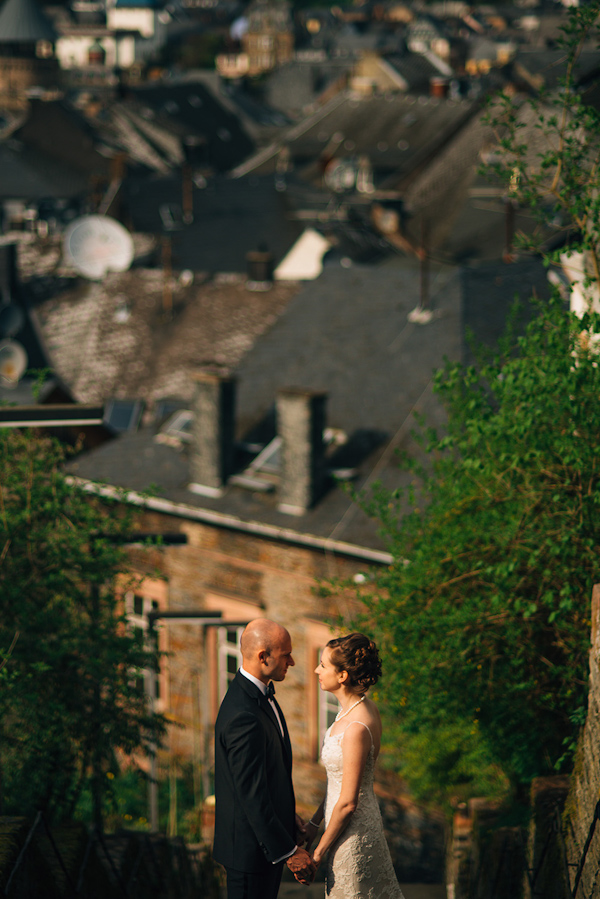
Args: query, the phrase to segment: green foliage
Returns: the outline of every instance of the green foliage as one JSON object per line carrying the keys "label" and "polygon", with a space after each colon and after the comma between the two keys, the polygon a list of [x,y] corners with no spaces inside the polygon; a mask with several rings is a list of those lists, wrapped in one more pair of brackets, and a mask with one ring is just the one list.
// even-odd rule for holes
{"label": "green foliage", "polygon": [[594,0],[587,5],[571,8],[559,42],[565,54],[566,72],[560,83],[560,90],[551,93],[543,91],[534,99],[526,100],[518,95],[501,94],[493,98],[489,119],[498,136],[498,157],[496,163],[487,169],[487,174],[494,172],[506,186],[508,195],[521,206],[528,208],[540,224],[538,230],[530,235],[519,234],[520,246],[535,250],[560,243],[560,250],[548,254],[548,261],[556,261],[567,245],[569,252],[584,251],[586,278],[600,282],[600,193],[598,189],[600,154],[600,118],[595,109],[587,105],[577,86],[577,61],[584,45],[597,44],[599,36],[600,0]]}
{"label": "green foliage", "polygon": [[154,655],[138,645],[126,624],[115,588],[115,577],[126,570],[122,541],[130,521],[113,507],[94,503],[70,485],[62,472],[64,453],[57,443],[14,431],[0,430],[0,646],[2,689],[0,693],[0,783],[4,814],[32,815],[41,808],[52,820],[71,815],[83,785],[89,782],[95,797],[96,823],[100,823],[100,807],[106,784],[105,772],[112,767],[117,750],[128,754],[144,747],[162,732],[162,719],[152,713],[136,684],[136,673],[156,662]]}
{"label": "green foliage", "polygon": [[429,464],[411,466],[422,487],[417,494],[377,491],[365,505],[382,523],[382,532],[396,562],[375,574],[375,586],[362,598],[366,611],[354,625],[363,627],[381,644],[386,663],[378,694],[392,724],[389,739],[397,746],[404,775],[418,796],[445,801],[478,794],[497,794],[569,763],[563,747],[572,741],[586,696],[591,590],[600,577],[598,526],[600,510],[600,370],[597,354],[581,343],[581,330],[599,331],[598,315],[577,319],[556,296],[529,325],[524,335],[470,367],[449,363],[436,377],[436,388],[449,412],[446,435],[423,434]]}
{"label": "green foliage", "polygon": [[[149,831],[148,810],[148,776],[137,768],[130,767],[124,770],[106,771],[107,787],[103,798],[105,827],[106,831],[118,831],[123,829]],[[195,807],[192,764],[179,766],[179,772],[176,778],[163,777],[158,779],[158,804],[160,811],[159,830],[164,833],[172,831],[172,824],[170,820],[171,790],[177,790],[176,805],[177,811],[175,825],[176,833],[190,843],[197,843],[201,841],[199,810]],[[81,793],[76,808],[76,818],[87,823],[93,822],[93,795],[88,785]]]}

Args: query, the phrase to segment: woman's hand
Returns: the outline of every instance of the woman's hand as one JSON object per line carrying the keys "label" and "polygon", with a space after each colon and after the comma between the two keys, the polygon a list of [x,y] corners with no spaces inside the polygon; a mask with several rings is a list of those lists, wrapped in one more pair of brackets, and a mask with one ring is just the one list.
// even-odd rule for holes
{"label": "woman's hand", "polygon": [[319,825],[309,821],[305,823],[306,843],[306,848],[309,852],[319,829]]}

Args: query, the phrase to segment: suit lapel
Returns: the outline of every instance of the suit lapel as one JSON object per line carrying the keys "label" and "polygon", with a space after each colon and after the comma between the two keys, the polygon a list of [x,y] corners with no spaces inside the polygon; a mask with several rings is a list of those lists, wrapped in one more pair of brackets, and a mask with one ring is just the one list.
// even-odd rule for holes
{"label": "suit lapel", "polygon": [[236,675],[236,679],[244,691],[256,701],[259,707],[268,717],[275,728],[282,742],[289,759],[291,760],[292,754],[291,743],[284,715],[276,699],[273,700],[276,705],[280,717],[283,730],[283,736],[274,711],[269,701],[259,688],[238,671]]}
{"label": "suit lapel", "polygon": [[283,740],[284,746],[288,755],[291,761],[292,753],[291,743],[290,739],[286,721],[283,713],[279,704],[275,698],[272,699],[277,708],[280,718],[283,729]]}

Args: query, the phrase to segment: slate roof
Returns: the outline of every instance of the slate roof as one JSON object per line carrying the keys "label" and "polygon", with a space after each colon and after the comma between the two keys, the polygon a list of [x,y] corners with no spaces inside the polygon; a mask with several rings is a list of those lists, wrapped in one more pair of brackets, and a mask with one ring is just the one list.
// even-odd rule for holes
{"label": "slate roof", "polygon": [[314,168],[309,170],[307,177],[322,178],[322,166],[319,161],[337,156],[367,155],[376,173],[382,174],[394,172],[397,179],[407,178],[412,171],[425,165],[469,119],[477,110],[476,104],[466,100],[441,100],[435,97],[408,95],[395,92],[384,95],[364,96],[347,89],[341,91],[315,113],[283,132],[280,139],[257,153],[235,169],[232,174],[239,175],[249,172],[260,173],[274,171],[276,158],[281,146],[286,145],[297,166],[309,164]]}
{"label": "slate roof", "polygon": [[201,82],[186,81],[174,83],[165,82],[140,87],[130,92],[149,116],[163,114],[179,123],[179,127],[189,134],[201,137],[206,141],[206,157],[204,161],[217,171],[225,172],[245,159],[254,149],[254,144],[240,123],[239,118],[221,104],[211,91]]}
{"label": "slate roof", "polygon": [[29,149],[15,138],[6,143],[0,143],[0,199],[18,199],[27,202],[42,198],[70,198],[77,197],[89,187],[89,181],[79,173]]}
{"label": "slate roof", "polygon": [[37,0],[4,0],[4,4],[0,10],[0,43],[35,43],[41,40],[55,42],[57,38],[56,32],[40,6]]}
{"label": "slate roof", "polygon": [[[295,385],[328,391],[328,425],[345,430],[350,439],[334,463],[356,465],[360,471],[354,486],[368,489],[376,479],[391,487],[406,483],[407,477],[398,471],[395,450],[415,450],[410,433],[414,426],[414,412],[419,410],[434,427],[443,425],[444,413],[432,391],[432,373],[447,358],[469,358],[464,339],[468,326],[487,339],[496,339],[517,290],[527,296],[532,283],[543,283],[545,274],[540,262],[531,260],[511,266],[498,264],[465,270],[434,264],[431,274],[431,305],[435,315],[430,325],[411,324],[406,317],[419,298],[420,270],[411,260],[384,267],[353,266],[348,270],[330,262],[319,279],[305,286],[241,359],[237,367],[238,385],[237,438],[268,439],[273,421],[273,403],[278,388]],[[176,503],[235,516],[243,521],[253,521],[373,548],[382,548],[372,521],[353,503],[343,489],[333,486],[314,508],[301,516],[290,518],[277,510],[276,499],[229,484],[220,500],[201,497],[186,489],[190,477],[188,450],[180,451],[155,441],[155,428],[147,427],[135,434],[128,434],[78,459],[73,472],[84,478],[141,490],[151,483],[159,486],[159,495]]]}
{"label": "slate roof", "polygon": [[287,197],[284,192],[277,191],[272,176],[252,176],[236,180],[217,175],[206,179],[206,187],[193,188],[194,219],[192,224],[183,225],[181,221],[182,186],[180,176],[152,180],[129,178],[122,197],[128,208],[134,230],[149,232],[163,232],[160,207],[169,205],[179,222],[171,233],[173,264],[175,268],[212,273],[223,272],[246,273],[246,254],[264,245],[272,254],[276,266],[289,250],[303,229],[300,223],[291,219],[288,213]]}
{"label": "slate roof", "polygon": [[[504,200],[505,189],[498,181],[480,174],[486,155],[496,145],[496,136],[485,120],[487,112],[479,112],[453,138],[424,171],[408,183],[404,182],[402,197],[405,214],[405,234],[418,246],[425,232],[428,249],[439,259],[449,262],[461,262],[478,259],[500,259],[506,247],[506,206]],[[520,136],[529,146],[529,158],[534,162],[539,151],[545,149],[544,137],[535,126],[530,110],[526,105],[519,114],[526,125]],[[535,228],[539,231],[537,221],[526,208],[517,208],[514,213],[514,229],[530,233]],[[386,185],[390,188],[402,186],[400,177],[387,179]],[[556,238],[556,231],[548,229],[544,238],[553,242]]]}
{"label": "slate roof", "polygon": [[416,93],[429,90],[430,78],[441,75],[439,70],[424,54],[407,52],[400,54],[390,54],[385,57],[385,61],[399,73],[408,85],[407,92]]}
{"label": "slate roof", "polygon": [[[47,101],[31,100],[29,104],[29,113],[23,124],[12,132],[12,139],[21,143],[23,151],[40,165],[41,171],[50,166],[62,166],[66,172],[71,172],[74,180],[85,178],[88,184],[90,176],[94,174],[100,175],[107,173],[109,164],[106,156],[99,152],[99,141],[97,135],[83,115],[64,101]],[[55,138],[59,133],[61,140]]]}
{"label": "slate roof", "polygon": [[[555,90],[559,85],[560,79],[565,76],[567,60],[563,49],[533,49],[525,47],[519,49],[511,65],[511,70],[515,78],[538,90],[543,86],[546,90]],[[574,70],[574,79],[576,84],[584,84],[591,78],[598,75],[600,68],[600,50],[583,49],[579,55]]]}
{"label": "slate roof", "polygon": [[[243,358],[237,368],[239,379],[238,408],[238,437],[257,435],[256,426],[270,414],[278,387],[298,385],[328,390],[328,425],[346,430],[350,438],[345,460],[361,464],[360,485],[375,473],[389,483],[398,481],[393,452],[395,447],[408,445],[414,410],[419,409],[439,423],[441,412],[431,393],[432,368],[441,364],[445,353],[456,358],[461,353],[460,282],[456,269],[439,270],[434,294],[438,317],[427,329],[408,323],[406,316],[418,299],[419,269],[411,261],[391,270],[363,267],[344,269],[339,264],[326,268],[321,279],[304,287]],[[240,517],[377,548],[381,545],[371,521],[350,502],[347,493],[334,486],[317,506],[303,516],[291,518],[278,511],[274,497],[259,496],[240,487],[230,486],[221,500],[206,499],[188,491],[189,454],[155,442],[153,428],[148,427],[135,434],[128,434],[93,452],[79,457],[72,470],[78,476],[140,490],[152,483],[159,485],[159,495],[188,505],[221,511]]]}
{"label": "slate roof", "polygon": [[162,8],[165,4],[165,0],[116,0],[115,6],[119,8],[148,8],[152,9],[157,8]]}
{"label": "slate roof", "polygon": [[271,106],[294,118],[300,117],[304,110],[316,101],[318,97],[337,81],[348,73],[352,64],[349,60],[336,59],[315,62],[292,61],[280,67],[265,78],[263,90],[266,102]]}
{"label": "slate roof", "polygon": [[174,276],[171,286],[173,315],[165,315],[164,279],[161,269],[134,268],[127,272],[110,274],[101,282],[89,282],[72,277],[58,294],[37,304],[36,313],[54,369],[70,387],[79,402],[103,402],[111,398],[136,398],[151,404],[160,397],[175,396],[189,400],[193,392],[192,373],[202,365],[212,361],[233,368],[256,339],[284,309],[298,288],[294,283],[277,283],[268,292],[251,292],[246,289],[245,280],[185,283]]}

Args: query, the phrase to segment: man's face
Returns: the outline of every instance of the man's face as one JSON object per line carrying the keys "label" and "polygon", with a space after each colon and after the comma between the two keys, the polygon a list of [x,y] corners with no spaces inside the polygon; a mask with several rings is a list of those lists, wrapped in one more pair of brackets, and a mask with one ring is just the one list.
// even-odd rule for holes
{"label": "man's face", "polygon": [[271,652],[265,662],[265,673],[269,679],[279,682],[284,680],[286,676],[288,668],[295,665],[292,655],[292,647],[290,635],[286,632],[279,640],[273,642]]}

